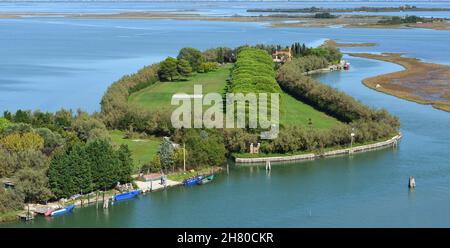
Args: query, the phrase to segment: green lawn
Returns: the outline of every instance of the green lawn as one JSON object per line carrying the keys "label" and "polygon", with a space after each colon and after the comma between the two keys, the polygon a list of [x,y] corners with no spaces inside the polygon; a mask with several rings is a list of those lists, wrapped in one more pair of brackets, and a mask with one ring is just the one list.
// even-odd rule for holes
{"label": "green lawn", "polygon": [[[173,94],[178,93],[183,93],[192,94],[193,90],[194,84],[203,84],[203,93],[216,92],[223,94],[226,84],[226,80],[229,76],[232,65],[231,64],[220,67],[217,71],[206,73],[197,73],[186,81],[162,82],[158,82],[153,85],[131,95],[129,101],[133,104],[152,110],[156,110],[171,111],[178,106],[171,106],[171,99]],[[308,125],[308,119],[311,118],[313,127],[321,129],[332,127],[340,122],[334,118],[329,116],[322,112],[316,110],[310,106],[299,101],[286,93],[282,93],[280,118],[281,125]]]}
{"label": "green lawn", "polygon": [[113,143],[119,145],[123,144],[127,144],[132,153],[133,162],[135,168],[140,168],[144,164],[150,162],[154,155],[156,155],[159,149],[159,146],[163,139],[158,138],[144,139],[134,139],[136,140],[129,139],[125,139],[122,131],[114,130],[110,132]]}
{"label": "green lawn", "polygon": [[286,93],[281,93],[281,104],[280,123],[283,125],[296,125],[300,124],[306,126],[308,125],[308,119],[311,118],[312,126],[313,128],[324,129],[337,125],[340,123],[338,120],[325,114],[325,113],[315,110],[313,107],[295,99],[295,98]]}
{"label": "green lawn", "polygon": [[173,110],[178,106],[172,106],[171,103],[172,95],[176,93],[180,93],[193,94],[194,88],[194,84],[200,84],[203,86],[202,90],[203,94],[212,92],[216,92],[221,94],[225,92],[226,80],[230,74],[231,64],[227,64],[214,71],[206,73],[198,73],[191,77],[186,81],[158,82],[131,95],[129,99],[130,103],[152,110],[165,110],[169,111]]}

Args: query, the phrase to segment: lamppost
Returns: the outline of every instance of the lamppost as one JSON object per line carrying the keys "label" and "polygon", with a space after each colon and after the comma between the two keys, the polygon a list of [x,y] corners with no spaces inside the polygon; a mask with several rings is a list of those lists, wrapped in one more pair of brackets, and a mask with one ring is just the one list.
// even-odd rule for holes
{"label": "lamppost", "polygon": [[352,131],[350,135],[351,137],[350,151],[350,153],[352,148],[353,142],[353,140],[355,135],[354,130],[356,129],[352,128]]}

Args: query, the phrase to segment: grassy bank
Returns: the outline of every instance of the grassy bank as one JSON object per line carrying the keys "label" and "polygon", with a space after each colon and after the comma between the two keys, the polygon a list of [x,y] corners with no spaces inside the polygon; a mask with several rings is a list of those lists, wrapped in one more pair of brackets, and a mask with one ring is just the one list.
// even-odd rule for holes
{"label": "grassy bank", "polygon": [[12,211],[1,213],[0,214],[0,223],[11,222],[19,220],[17,215],[23,210],[19,210],[17,211]]}
{"label": "grassy bank", "polygon": [[325,114],[325,113],[318,111],[312,107],[296,99],[290,95],[283,92],[281,95],[281,106],[280,121],[281,125],[297,125],[308,126],[309,119],[311,119],[312,127],[314,128],[323,129],[330,128],[341,123],[336,119]]}
{"label": "grassy bank", "polygon": [[435,108],[450,112],[450,66],[430,63],[426,63],[414,58],[410,58],[402,57],[401,54],[389,53],[382,54],[354,53],[350,53],[351,56],[374,59],[399,64],[405,68],[404,70],[397,72],[390,73],[364,79],[363,84],[375,90],[385,93],[408,100],[423,104],[430,104]]}
{"label": "grassy bank", "polygon": [[198,175],[202,174],[206,174],[215,173],[220,171],[223,169],[220,167],[215,167],[217,166],[211,167],[210,166],[206,167],[198,168],[195,170],[188,171],[184,172],[177,172],[168,174],[167,178],[170,180],[175,181],[181,182],[188,178]]}

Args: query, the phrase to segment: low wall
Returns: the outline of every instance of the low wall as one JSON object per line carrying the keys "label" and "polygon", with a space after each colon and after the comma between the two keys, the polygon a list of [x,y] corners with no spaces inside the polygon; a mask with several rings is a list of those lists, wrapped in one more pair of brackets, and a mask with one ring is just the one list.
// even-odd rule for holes
{"label": "low wall", "polygon": [[368,151],[388,147],[392,147],[397,145],[402,136],[399,134],[390,139],[372,144],[357,146],[352,148],[340,149],[325,152],[321,154],[310,153],[306,154],[298,155],[287,156],[269,157],[245,158],[235,158],[236,164],[244,164],[265,163],[266,161],[275,162],[301,161],[304,160],[313,160],[318,158],[329,157],[344,155],[355,153]]}

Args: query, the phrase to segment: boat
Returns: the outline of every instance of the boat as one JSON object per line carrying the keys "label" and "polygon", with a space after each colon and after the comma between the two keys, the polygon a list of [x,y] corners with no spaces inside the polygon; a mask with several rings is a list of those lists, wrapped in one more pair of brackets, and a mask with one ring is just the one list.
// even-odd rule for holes
{"label": "boat", "polygon": [[344,70],[349,70],[350,68],[350,62],[349,64],[348,62],[344,64]]}
{"label": "boat", "polygon": [[214,175],[213,174],[208,176],[207,176],[202,179],[202,180],[197,183],[199,184],[205,184],[210,182],[214,179]]}
{"label": "boat", "polygon": [[203,178],[203,176],[194,176],[196,177],[192,177],[187,179],[183,181],[183,185],[187,186],[191,186],[199,184],[200,180],[201,182]]}
{"label": "boat", "polygon": [[117,201],[119,201],[133,198],[137,196],[138,196],[141,191],[139,188],[138,190],[134,190],[129,192],[119,194],[112,197],[112,200]]}
{"label": "boat", "polygon": [[74,204],[67,206],[63,208],[57,209],[51,212],[50,215],[51,216],[58,216],[66,214],[71,213],[75,207],[75,204]]}

